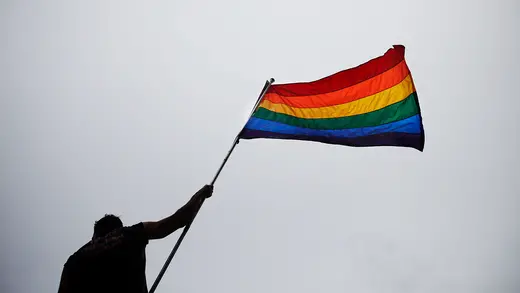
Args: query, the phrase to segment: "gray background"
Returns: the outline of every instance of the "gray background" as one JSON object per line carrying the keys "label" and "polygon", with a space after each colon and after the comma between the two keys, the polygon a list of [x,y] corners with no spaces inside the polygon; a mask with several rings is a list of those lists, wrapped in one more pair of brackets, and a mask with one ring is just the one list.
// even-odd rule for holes
{"label": "gray background", "polygon": [[[359,64],[384,53],[393,44],[405,44],[407,62],[412,71],[419,94],[427,137],[425,153],[403,148],[352,148],[305,142],[262,140],[241,142],[216,185],[214,197],[206,203],[159,287],[158,292],[304,293],[385,292],[519,292],[519,222],[518,127],[519,9],[519,1],[299,1],[2,1],[0,6],[0,188],[1,196],[0,287],[2,292],[56,292],[64,260],[91,237],[93,222],[107,212],[121,215],[126,225],[170,215],[213,176],[237,131],[241,128],[266,79],[273,76],[278,83],[313,80]],[[180,233],[149,245],[147,274],[150,286]]]}

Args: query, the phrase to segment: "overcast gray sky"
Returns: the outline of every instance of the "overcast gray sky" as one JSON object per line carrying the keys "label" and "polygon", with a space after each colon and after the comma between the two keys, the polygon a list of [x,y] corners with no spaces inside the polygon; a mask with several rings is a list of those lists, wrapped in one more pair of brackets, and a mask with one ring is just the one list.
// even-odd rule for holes
{"label": "overcast gray sky", "polygon": [[[299,293],[461,292],[520,292],[520,208],[518,88],[520,60],[519,1],[305,1],[301,0],[253,1],[2,1],[0,5],[0,231],[1,292],[56,292],[63,263],[69,255],[91,238],[93,222],[106,213],[119,214],[127,225],[170,215],[215,174],[237,131],[241,128],[266,79],[274,77],[278,83],[314,80],[380,56],[394,44],[405,44],[407,61],[414,77],[422,108],[426,137],[425,153],[403,148],[352,148],[308,142],[263,140],[243,141],[237,148],[216,184],[214,197],[207,201],[156,292]],[[151,286],[180,232],[162,241],[152,242],[147,249],[148,262],[147,275]]]}

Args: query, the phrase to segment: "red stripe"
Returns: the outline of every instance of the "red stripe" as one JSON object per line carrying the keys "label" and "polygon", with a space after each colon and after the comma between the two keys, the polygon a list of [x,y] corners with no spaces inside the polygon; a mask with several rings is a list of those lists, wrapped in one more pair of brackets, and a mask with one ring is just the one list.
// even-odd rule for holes
{"label": "red stripe", "polygon": [[410,73],[405,61],[403,60],[397,65],[383,73],[352,86],[332,92],[316,95],[297,96],[287,97],[278,95],[274,93],[267,93],[264,98],[264,99],[276,104],[284,104],[288,106],[300,108],[312,108],[333,106],[347,103],[380,93],[393,87],[398,86],[407,78]]}
{"label": "red stripe", "polygon": [[298,96],[317,95],[340,90],[347,87],[357,84],[387,71],[397,65],[404,60],[405,47],[401,45],[395,45],[384,54],[356,67],[345,70],[324,78],[311,82],[294,83],[286,84],[273,85],[268,89],[267,93],[275,93],[281,96],[289,97]]}

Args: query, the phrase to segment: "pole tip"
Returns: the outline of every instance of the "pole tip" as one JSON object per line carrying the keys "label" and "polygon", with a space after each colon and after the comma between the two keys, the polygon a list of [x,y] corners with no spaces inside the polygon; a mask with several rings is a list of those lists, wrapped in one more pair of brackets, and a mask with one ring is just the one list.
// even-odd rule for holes
{"label": "pole tip", "polygon": [[270,78],[269,81],[271,84],[275,82],[275,79],[274,78]]}

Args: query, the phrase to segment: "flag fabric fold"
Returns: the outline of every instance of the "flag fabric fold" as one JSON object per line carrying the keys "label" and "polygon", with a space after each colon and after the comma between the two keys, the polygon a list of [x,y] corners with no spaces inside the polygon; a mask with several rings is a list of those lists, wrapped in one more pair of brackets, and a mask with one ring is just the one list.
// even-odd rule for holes
{"label": "flag fabric fold", "polygon": [[273,85],[267,90],[259,104],[239,135],[243,139],[255,139],[260,138],[298,140],[302,140],[356,147],[387,146],[408,147],[423,151],[424,147],[424,131],[418,97],[411,73],[405,61],[405,46],[395,45],[384,54],[356,67],[344,70],[316,81]]}

